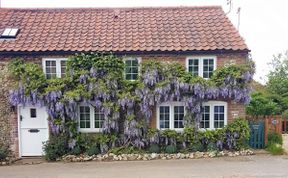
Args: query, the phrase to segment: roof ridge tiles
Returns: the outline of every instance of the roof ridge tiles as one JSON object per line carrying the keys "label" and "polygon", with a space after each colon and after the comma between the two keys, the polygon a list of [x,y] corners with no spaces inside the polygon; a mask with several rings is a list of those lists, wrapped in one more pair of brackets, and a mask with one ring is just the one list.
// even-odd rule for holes
{"label": "roof ridge tiles", "polygon": [[159,10],[170,9],[168,10],[175,9],[222,9],[222,7],[217,5],[212,5],[210,6],[156,6],[130,7],[85,7],[81,8],[77,7],[77,8],[70,7],[66,7],[48,8],[37,7],[35,8],[21,8],[5,7],[1,7],[0,9],[3,10],[12,10],[27,11],[31,10],[42,11],[61,11],[66,10],[66,11],[70,10],[74,11],[93,10],[147,10],[151,9],[155,10]]}

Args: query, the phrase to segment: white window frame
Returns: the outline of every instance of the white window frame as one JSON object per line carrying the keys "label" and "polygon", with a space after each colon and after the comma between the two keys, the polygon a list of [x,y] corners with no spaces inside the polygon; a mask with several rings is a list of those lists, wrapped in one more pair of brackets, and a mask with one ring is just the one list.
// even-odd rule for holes
{"label": "white window frame", "polygon": [[[174,128],[174,106],[183,106],[184,108],[184,116],[185,118],[186,113],[185,104],[184,102],[164,102],[166,103],[162,103],[158,105],[157,106],[157,129],[161,130],[172,129],[178,131],[183,131],[184,128]],[[160,107],[162,106],[168,106],[169,108],[170,113],[169,114],[169,128],[160,128]],[[184,118],[183,118],[183,122],[184,122]],[[184,127],[184,123],[183,124]]]}
{"label": "white window frame", "polygon": [[129,60],[137,60],[138,62],[138,78],[140,75],[141,64],[142,58],[140,57],[135,57],[132,56],[128,57],[124,57],[123,60],[125,65],[124,78],[125,80],[132,81],[136,81],[137,79],[136,80],[132,79],[126,79],[126,61]]}
{"label": "white window frame", "polygon": [[19,28],[5,28],[0,37],[3,38],[16,38],[17,35],[19,31]]}
{"label": "white window frame", "polygon": [[[166,102],[158,105],[157,104],[156,115],[157,115],[156,118],[157,119],[156,123],[157,129],[161,130],[172,129],[180,132],[183,131],[184,128],[174,128],[174,106],[184,106],[184,118],[186,114],[185,102]],[[210,107],[209,120],[209,128],[198,128],[201,130],[206,130],[223,129],[221,128],[215,128],[214,125],[214,106],[224,106],[224,126],[226,126],[228,121],[227,119],[228,117],[228,111],[227,102],[223,101],[209,101],[203,103],[202,106],[208,106]],[[169,114],[169,128],[160,128],[160,107],[162,106],[168,106],[169,108],[170,113]],[[202,118],[202,114],[201,112],[201,116]]]}
{"label": "white window frame", "polygon": [[67,58],[43,58],[42,61],[43,72],[44,72],[46,78],[46,61],[55,61],[56,63],[56,76],[57,78],[61,78],[62,77],[61,62],[63,61],[67,61]]}
{"label": "white window frame", "polygon": [[[103,128],[95,128],[95,107],[92,106],[87,104],[82,104],[78,106],[78,131],[82,133],[95,133],[102,132]],[[80,128],[80,107],[89,107],[90,109],[90,128]]]}
{"label": "white window frame", "polygon": [[[209,126],[211,127],[207,128],[199,128],[199,129],[203,130],[207,130],[222,129],[220,128],[215,128],[214,125],[214,106],[224,106],[224,126],[228,125],[227,124],[227,119],[228,113],[227,102],[223,101],[207,101],[209,102],[205,102],[201,105],[204,106],[208,106],[210,107],[209,120]],[[202,118],[202,114],[201,112],[201,116]]]}
{"label": "white window frame", "polygon": [[198,64],[199,66],[198,71],[198,75],[203,78],[206,79],[210,79],[208,78],[204,78],[203,75],[203,67],[204,69],[203,60],[206,59],[213,59],[214,63],[213,61],[214,65],[213,64],[214,69],[213,71],[215,71],[217,67],[217,57],[215,56],[187,56],[186,59],[186,71],[189,72],[189,60],[193,60],[197,59],[199,60]]}

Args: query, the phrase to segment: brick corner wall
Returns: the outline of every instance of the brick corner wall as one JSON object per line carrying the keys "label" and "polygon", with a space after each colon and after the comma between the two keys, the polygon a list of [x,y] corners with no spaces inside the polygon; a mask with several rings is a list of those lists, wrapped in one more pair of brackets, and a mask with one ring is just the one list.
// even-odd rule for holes
{"label": "brick corner wall", "polygon": [[9,146],[9,147],[13,154],[11,155],[14,157],[18,157],[19,155],[19,151],[18,132],[18,123],[16,109],[18,108],[13,108],[9,103],[9,91],[13,86],[14,85],[13,80],[9,79],[8,62],[6,61],[0,61],[0,84],[1,82],[0,89],[0,146]]}

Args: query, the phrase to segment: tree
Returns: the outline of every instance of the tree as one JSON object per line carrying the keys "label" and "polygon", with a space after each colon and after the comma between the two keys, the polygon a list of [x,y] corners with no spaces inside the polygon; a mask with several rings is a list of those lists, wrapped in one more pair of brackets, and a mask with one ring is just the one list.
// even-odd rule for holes
{"label": "tree", "polygon": [[263,94],[259,92],[256,92],[251,95],[252,97],[252,98],[251,102],[247,105],[246,110],[247,114],[251,115],[252,116],[257,119],[260,117],[258,116],[264,116],[276,114],[279,112],[279,108],[277,104],[269,99],[268,97]]}
{"label": "tree", "polygon": [[273,56],[273,59],[270,65],[272,69],[269,73],[268,75],[267,92],[268,90],[270,96],[269,97],[281,107],[280,109],[282,112],[288,109],[288,49],[286,52],[278,54]]}

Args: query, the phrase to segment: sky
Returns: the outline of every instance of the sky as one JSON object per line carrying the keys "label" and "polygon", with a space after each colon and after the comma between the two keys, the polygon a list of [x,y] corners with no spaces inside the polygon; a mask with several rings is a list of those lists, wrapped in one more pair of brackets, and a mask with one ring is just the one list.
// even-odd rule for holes
{"label": "sky", "polygon": [[[271,68],[268,64],[272,59],[274,55],[288,50],[288,0],[232,0],[232,9],[228,16],[237,29],[238,25],[238,18],[237,9],[241,7],[240,18],[240,22],[239,31],[241,35],[245,40],[251,52],[252,59],[256,62],[256,74],[254,79],[264,84],[267,80],[266,76]],[[1,0],[1,7],[17,7],[24,8],[49,7],[53,8],[57,7],[135,7],[184,6],[195,6],[216,5],[220,5],[226,13],[229,11],[229,5],[227,5],[227,0]]]}

